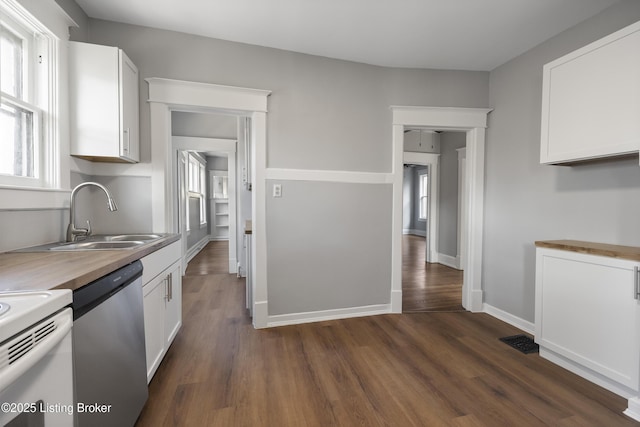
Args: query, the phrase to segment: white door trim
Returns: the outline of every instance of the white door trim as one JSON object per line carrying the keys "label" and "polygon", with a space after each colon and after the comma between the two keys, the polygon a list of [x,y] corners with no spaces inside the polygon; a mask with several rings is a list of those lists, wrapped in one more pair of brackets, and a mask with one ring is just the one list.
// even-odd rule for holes
{"label": "white door trim", "polygon": [[466,175],[466,147],[457,149],[458,159],[458,201],[457,246],[457,255],[460,269],[464,268],[466,260],[467,216],[466,208],[467,200]]}
{"label": "white door trim", "polygon": [[159,78],[148,78],[150,111],[150,125],[152,180],[152,216],[153,232],[178,232],[175,198],[173,198],[175,182],[173,163],[171,136],[171,111],[176,110],[184,111],[225,112],[239,116],[248,116],[252,118],[252,175],[255,181],[252,193],[252,218],[253,226],[252,263],[255,292],[254,297],[253,324],[258,328],[267,326],[266,236],[265,226],[266,222],[265,202],[266,198],[265,174],[266,164],[266,123],[267,99],[271,91]]}
{"label": "white door trim", "polygon": [[404,133],[405,127],[420,127],[439,130],[465,131],[467,152],[466,173],[468,195],[467,216],[468,238],[466,244],[466,262],[462,267],[465,272],[462,295],[462,304],[465,309],[475,312],[481,312],[483,301],[482,282],[482,249],[483,231],[485,130],[487,126],[487,115],[492,109],[467,108],[392,106],[393,124],[393,200],[392,271],[391,310],[395,313],[402,313],[402,189],[404,156],[403,149]]}

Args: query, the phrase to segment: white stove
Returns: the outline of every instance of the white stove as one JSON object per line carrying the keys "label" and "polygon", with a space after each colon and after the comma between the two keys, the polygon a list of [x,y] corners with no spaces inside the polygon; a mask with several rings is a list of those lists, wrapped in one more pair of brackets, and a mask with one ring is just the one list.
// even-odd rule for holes
{"label": "white stove", "polygon": [[72,290],[63,290],[28,291],[22,292],[0,292],[0,343],[14,335],[65,307],[72,303]]}
{"label": "white stove", "polygon": [[25,292],[0,292],[0,425],[31,426],[64,427],[73,425],[74,413],[71,329],[73,323],[72,310],[68,307],[72,301],[72,290],[45,290]]}

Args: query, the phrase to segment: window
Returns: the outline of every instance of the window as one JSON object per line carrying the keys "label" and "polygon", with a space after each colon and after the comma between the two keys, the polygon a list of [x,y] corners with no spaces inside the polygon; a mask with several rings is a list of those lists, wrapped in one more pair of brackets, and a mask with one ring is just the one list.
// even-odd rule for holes
{"label": "window", "polygon": [[0,184],[27,187],[52,187],[57,183],[54,174],[54,167],[46,167],[54,163],[52,158],[57,146],[55,114],[53,105],[50,101],[55,98],[56,86],[53,60],[49,60],[56,48],[56,38],[33,17],[14,2],[10,0],[0,0]]}
{"label": "window", "polygon": [[[187,165],[187,195],[186,218],[190,218],[189,211],[189,200],[195,198],[199,199],[200,212],[199,214],[201,226],[206,225],[206,169],[204,160],[198,155],[194,153],[189,153]],[[187,231],[191,228],[187,219]]]}
{"label": "window", "polygon": [[429,180],[428,173],[424,173],[419,175],[419,220],[426,220],[428,211],[428,198]]}

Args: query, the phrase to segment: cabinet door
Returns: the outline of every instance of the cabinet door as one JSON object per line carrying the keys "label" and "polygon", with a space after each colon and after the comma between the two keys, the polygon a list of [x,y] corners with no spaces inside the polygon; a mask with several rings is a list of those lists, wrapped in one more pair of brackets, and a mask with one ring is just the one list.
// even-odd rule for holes
{"label": "cabinet door", "polygon": [[71,133],[72,141],[70,154],[85,157],[118,157],[119,128],[119,89],[118,48],[78,42],[70,42],[69,70],[70,76],[70,97]]}
{"label": "cabinet door", "polygon": [[165,349],[165,310],[166,276],[161,276],[146,284],[143,288],[144,301],[143,299],[144,315],[145,337],[147,372],[147,382],[149,382],[162,360]]}
{"label": "cabinet door", "polygon": [[536,341],[543,347],[563,356],[608,378],[633,389],[638,390],[640,378],[640,318],[635,286],[637,262],[543,248],[538,248],[536,264]]}
{"label": "cabinet door", "polygon": [[120,155],[125,158],[135,161],[139,161],[139,105],[138,82],[138,71],[136,67],[133,63],[121,49],[120,52],[120,95],[121,105],[120,116],[122,126],[120,130]]}
{"label": "cabinet door", "polygon": [[168,349],[180,329],[182,322],[182,297],[181,266],[179,261],[171,266],[167,275],[167,282],[165,300],[165,329],[164,340],[165,348]]}
{"label": "cabinet door", "polygon": [[640,23],[636,23],[615,33],[545,65],[543,71],[542,115],[541,120],[541,163],[560,163],[637,153],[640,145],[640,56],[636,54],[640,49]]}

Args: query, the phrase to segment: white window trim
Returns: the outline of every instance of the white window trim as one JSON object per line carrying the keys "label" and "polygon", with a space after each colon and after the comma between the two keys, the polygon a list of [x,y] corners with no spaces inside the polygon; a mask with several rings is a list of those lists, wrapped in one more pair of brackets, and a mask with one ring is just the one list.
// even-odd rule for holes
{"label": "white window trim", "polygon": [[[207,208],[206,204],[207,196],[207,191],[206,187],[207,183],[206,174],[206,160],[196,152],[189,152],[186,164],[187,170],[187,186],[186,227],[187,231],[191,232],[188,219],[189,217],[189,212],[188,201],[190,197],[196,197],[200,198],[200,221],[199,228],[202,229],[207,227]],[[197,165],[197,176],[192,176],[191,165]],[[193,178],[196,188],[191,188],[192,179]]]}
{"label": "white window trim", "polygon": [[[426,222],[428,214],[429,208],[429,172],[419,173],[419,199],[418,197],[419,208],[418,221]],[[424,196],[427,200],[427,205],[425,208],[425,212],[423,212],[422,207],[422,199]],[[425,187],[423,183],[425,175],[427,178],[427,184]]]}
{"label": "white window trim", "polygon": [[12,12],[12,16],[16,16],[29,23],[48,35],[44,47],[47,51],[46,59],[49,63],[48,72],[44,78],[48,79],[51,88],[47,108],[50,113],[42,128],[51,142],[44,147],[47,151],[43,153],[46,160],[44,167],[48,169],[46,180],[47,188],[29,187],[7,184],[0,185],[0,210],[59,209],[68,207],[70,190],[69,134],[69,123],[64,120],[55,120],[56,117],[68,117],[67,45],[70,26],[77,26],[74,22],[54,0],[0,0],[2,8]]}

